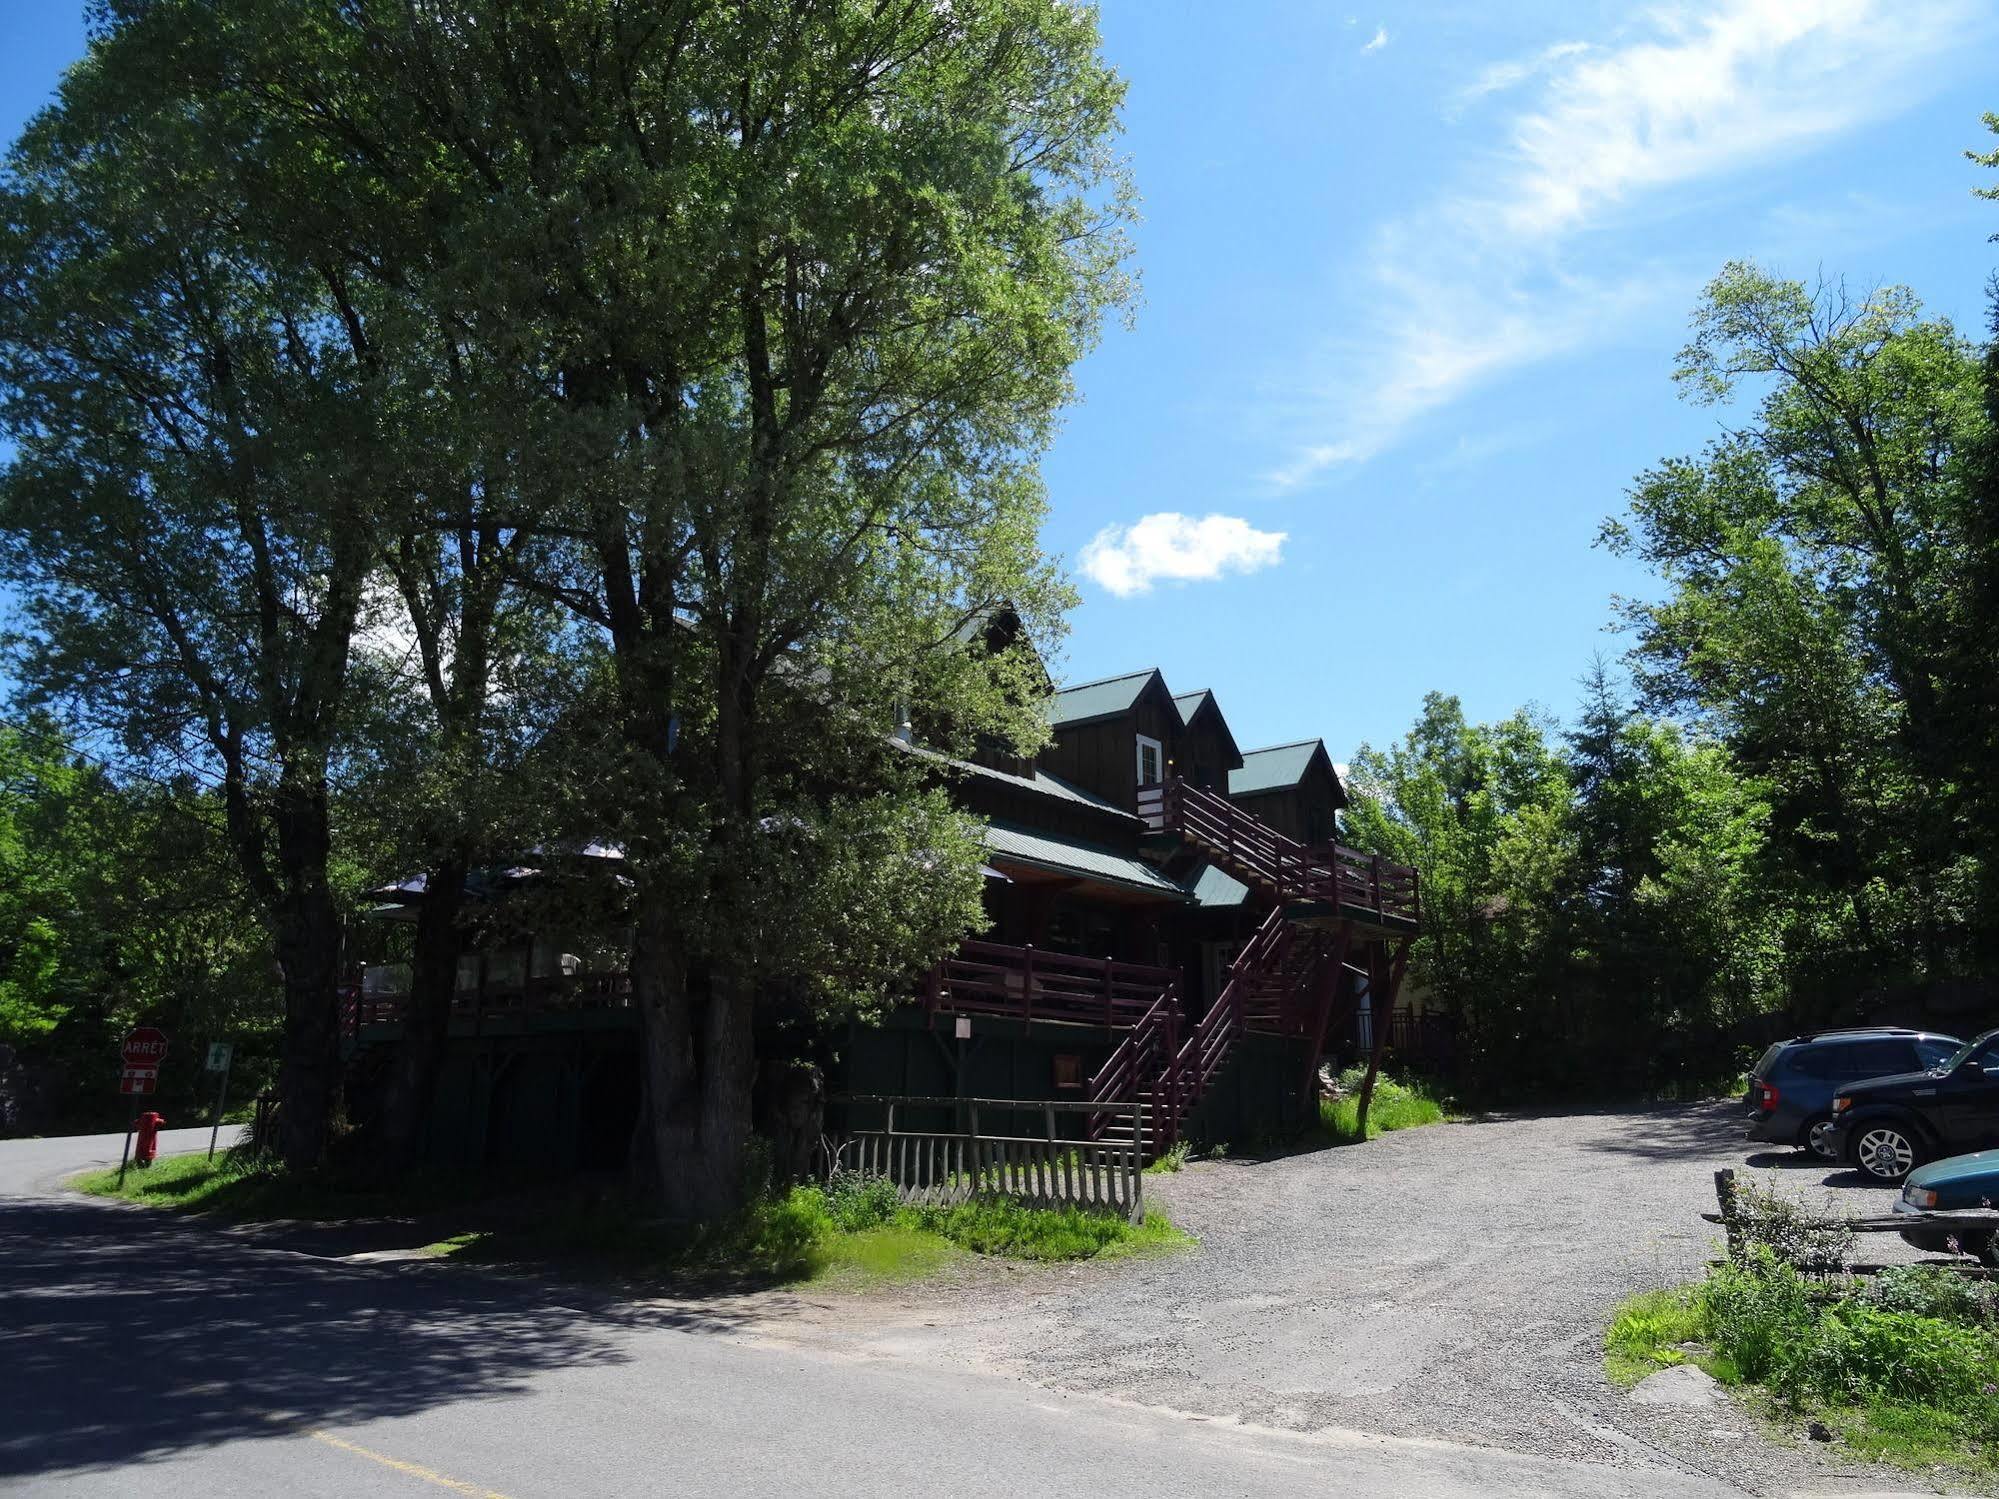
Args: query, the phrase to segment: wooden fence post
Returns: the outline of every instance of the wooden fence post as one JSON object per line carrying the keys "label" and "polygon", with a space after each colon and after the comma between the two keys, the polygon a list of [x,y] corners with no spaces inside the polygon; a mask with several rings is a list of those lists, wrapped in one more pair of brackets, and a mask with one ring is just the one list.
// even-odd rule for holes
{"label": "wooden fence post", "polygon": [[1713,1173],[1719,1211],[1726,1240],[1728,1257],[1732,1264],[1741,1264],[1744,1258],[1743,1239],[1738,1211],[1736,1172],[1731,1168],[1723,1168]]}

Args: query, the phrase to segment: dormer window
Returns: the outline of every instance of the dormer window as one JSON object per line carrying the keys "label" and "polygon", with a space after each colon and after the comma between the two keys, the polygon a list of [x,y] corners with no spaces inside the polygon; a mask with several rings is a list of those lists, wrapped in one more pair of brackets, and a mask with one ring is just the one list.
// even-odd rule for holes
{"label": "dormer window", "polygon": [[1163,746],[1159,740],[1140,735],[1136,739],[1136,784],[1141,787],[1163,784]]}

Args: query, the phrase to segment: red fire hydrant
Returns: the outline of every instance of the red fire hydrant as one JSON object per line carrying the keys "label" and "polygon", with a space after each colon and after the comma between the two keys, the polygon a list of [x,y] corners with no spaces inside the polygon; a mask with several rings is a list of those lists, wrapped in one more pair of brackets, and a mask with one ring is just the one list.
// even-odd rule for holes
{"label": "red fire hydrant", "polygon": [[158,1149],[158,1134],[165,1121],[162,1115],[152,1110],[139,1115],[136,1121],[136,1135],[134,1149],[134,1163],[141,1167],[149,1166],[156,1157]]}

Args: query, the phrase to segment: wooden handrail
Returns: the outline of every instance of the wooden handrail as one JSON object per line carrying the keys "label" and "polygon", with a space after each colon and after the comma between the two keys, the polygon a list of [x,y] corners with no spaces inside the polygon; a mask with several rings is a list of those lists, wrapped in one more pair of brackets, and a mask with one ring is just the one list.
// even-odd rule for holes
{"label": "wooden handrail", "polygon": [[1218,793],[1173,778],[1163,786],[1141,788],[1137,809],[1151,831],[1173,833],[1203,849],[1224,872],[1259,887],[1280,901],[1316,902],[1414,926],[1420,922],[1419,882],[1416,870],[1334,843],[1318,846],[1300,845]]}
{"label": "wooden handrail", "polygon": [[1138,1022],[1163,993],[1179,984],[1178,970],[1106,958],[1094,959],[1036,948],[975,940],[966,942],[925,979],[923,999],[927,1009],[1082,1022],[1120,1029]]}

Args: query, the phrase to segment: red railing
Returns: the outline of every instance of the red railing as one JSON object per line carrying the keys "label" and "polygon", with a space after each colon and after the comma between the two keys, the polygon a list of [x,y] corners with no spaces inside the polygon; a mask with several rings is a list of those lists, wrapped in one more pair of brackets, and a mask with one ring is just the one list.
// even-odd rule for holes
{"label": "red railing", "polygon": [[1122,1028],[1137,1025],[1170,993],[1175,1013],[1179,1010],[1177,970],[1108,959],[1092,959],[1023,945],[1019,946],[967,940],[929,976],[923,1000],[928,1010],[989,1014],[1025,1019],[1060,1020]]}
{"label": "red railing", "polygon": [[1201,848],[1224,872],[1259,887],[1280,901],[1319,902],[1343,911],[1413,926],[1420,922],[1420,885],[1416,870],[1336,844],[1306,846],[1288,838],[1217,793],[1190,785],[1176,776],[1164,784],[1140,788],[1137,812],[1153,831],[1172,832]]}
{"label": "red railing", "polygon": [[[1149,1014],[1090,1080],[1090,1099],[1099,1103],[1145,1102],[1148,1152],[1155,1153],[1176,1140],[1183,1123],[1227,1063],[1239,1035],[1250,1026],[1255,1002],[1272,991],[1272,980],[1287,973],[1286,960],[1301,939],[1281,908],[1273,908],[1231,965],[1228,980],[1218,996],[1176,1049],[1173,1016]],[[1097,1139],[1110,1124],[1109,1113],[1091,1116],[1092,1137]],[[1320,976],[1316,957],[1305,970],[1312,982]],[[1286,979],[1286,988],[1295,988],[1298,977]]]}
{"label": "red railing", "polygon": [[1179,1033],[1182,1019],[1181,1001],[1177,986],[1164,991],[1090,1080],[1089,1101],[1107,1107],[1089,1117],[1088,1132],[1091,1138],[1101,1138],[1116,1115],[1111,1106],[1137,1103],[1145,1106],[1138,1125],[1149,1138],[1140,1142],[1142,1146],[1171,1143],[1183,1114],[1178,1086]]}

